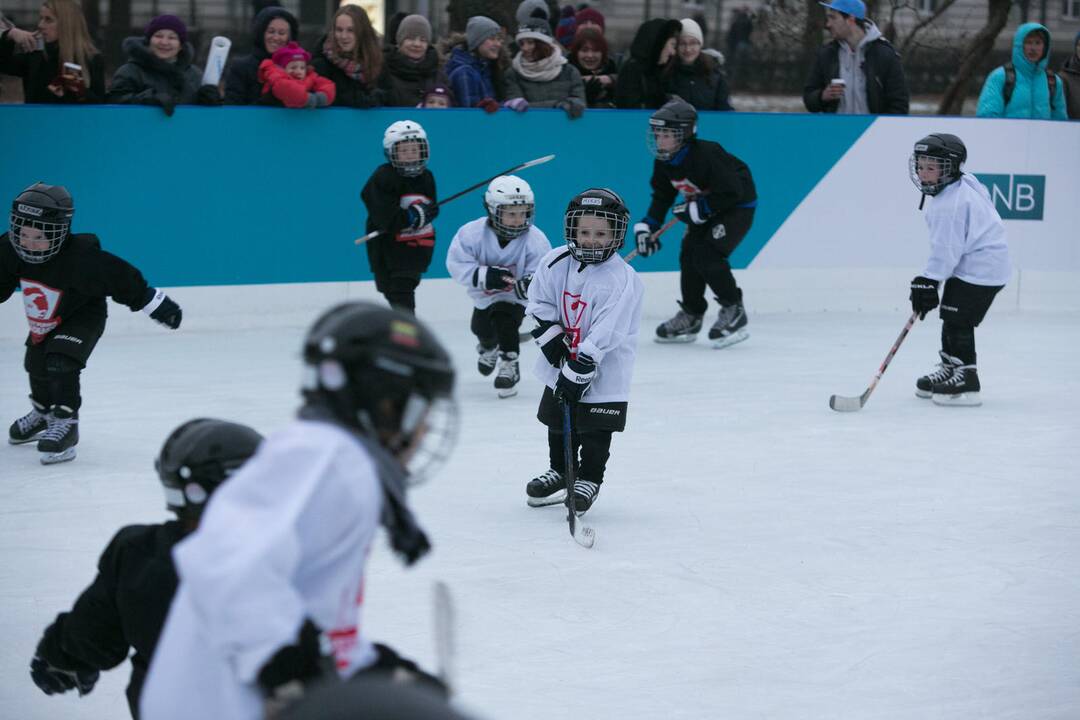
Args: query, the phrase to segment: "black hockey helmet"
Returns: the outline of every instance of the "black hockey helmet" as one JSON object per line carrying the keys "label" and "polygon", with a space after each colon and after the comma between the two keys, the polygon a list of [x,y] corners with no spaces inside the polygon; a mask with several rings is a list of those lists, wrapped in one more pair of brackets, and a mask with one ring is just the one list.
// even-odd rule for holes
{"label": "black hockey helmet", "polygon": [[[629,212],[620,196],[610,189],[604,188],[591,188],[575,196],[568,205],[564,219],[564,227],[565,239],[572,256],[581,263],[592,264],[604,262],[622,247],[629,221]],[[590,216],[600,218],[608,222],[608,231],[597,233],[602,228],[594,228],[587,225],[583,227],[583,219]]]}
{"label": "black hockey helmet", "polygon": [[174,512],[182,519],[197,519],[211,494],[235,471],[253,455],[264,437],[246,425],[216,419],[198,418],[186,422],[178,427],[168,436],[155,463],[155,468],[164,487],[168,509]]}
{"label": "black hockey helmet", "polygon": [[[672,95],[668,101],[650,116],[647,140],[647,146],[654,157],[661,160],[668,160],[696,137],[697,111],[692,105],[676,95]],[[657,146],[657,133],[669,134],[675,136],[676,142],[674,148],[662,149]]]}
{"label": "black hockey helmet", "polygon": [[[16,253],[27,263],[36,264],[44,263],[59,252],[69,233],[74,211],[73,198],[63,186],[48,185],[38,182],[22,191],[13,202],[10,218],[10,240]],[[27,231],[24,238],[24,227]]]}
{"label": "black hockey helmet", "polygon": [[[962,140],[955,135],[943,133],[933,133],[916,142],[909,160],[909,172],[914,185],[925,195],[937,195],[948,185],[959,180],[962,174],[961,169],[967,158],[967,150]],[[919,176],[919,165],[925,168],[929,165],[939,170],[937,181],[925,182]]]}
{"label": "black hockey helmet", "polygon": [[303,355],[307,370],[302,391],[306,401],[325,405],[338,421],[375,439],[408,466],[414,483],[431,472],[431,466],[447,457],[457,436],[457,413],[452,398],[455,372],[448,352],[430,330],[409,313],[370,302],[353,301],[334,306],[318,318],[304,340]]}

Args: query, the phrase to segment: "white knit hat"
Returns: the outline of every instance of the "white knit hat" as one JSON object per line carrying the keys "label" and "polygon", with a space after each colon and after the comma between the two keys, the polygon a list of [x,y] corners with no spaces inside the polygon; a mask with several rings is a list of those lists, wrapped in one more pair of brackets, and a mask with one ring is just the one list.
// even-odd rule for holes
{"label": "white knit hat", "polygon": [[680,35],[684,35],[692,37],[698,40],[699,43],[704,44],[704,40],[703,33],[700,26],[695,20],[688,18],[681,20],[681,30]]}

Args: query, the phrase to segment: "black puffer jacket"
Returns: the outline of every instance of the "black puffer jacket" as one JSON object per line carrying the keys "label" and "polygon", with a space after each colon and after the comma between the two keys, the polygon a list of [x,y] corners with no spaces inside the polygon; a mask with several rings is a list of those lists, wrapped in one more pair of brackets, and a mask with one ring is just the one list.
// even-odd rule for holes
{"label": "black puffer jacket", "polygon": [[671,63],[676,62],[674,58],[664,67],[657,64],[662,50],[668,39],[677,36],[681,29],[680,21],[657,18],[646,21],[639,28],[631,44],[630,56],[620,68],[616,84],[615,99],[617,107],[622,109],[659,108],[666,100],[665,84],[671,70]]}
{"label": "black puffer jacket", "polygon": [[385,106],[404,107],[416,107],[423,99],[424,91],[436,84],[448,85],[447,78],[441,67],[441,62],[438,54],[434,47],[429,46],[425,55],[418,63],[404,56],[397,48],[388,48],[384,54],[385,64],[379,82],[379,86],[383,92],[383,102]]}
{"label": "black puffer jacket", "polygon": [[0,40],[0,72],[22,78],[24,102],[28,104],[53,104],[104,103],[105,93],[104,62],[101,54],[94,55],[89,61],[90,84],[81,96],[66,93],[59,97],[47,88],[60,76],[59,44],[54,42],[46,44],[44,49],[28,53],[16,53],[14,43],[6,33]]}
{"label": "black puffer jacket", "polygon": [[264,45],[264,35],[269,24],[276,18],[284,19],[290,25],[290,40],[298,40],[298,23],[291,13],[281,7],[274,6],[265,8],[256,15],[252,23],[253,41],[253,54],[239,57],[229,63],[225,75],[225,104],[234,105],[258,104],[262,94],[262,84],[258,78],[259,64],[270,56]]}
{"label": "black puffer jacket", "polygon": [[162,94],[170,96],[175,104],[196,104],[198,91],[201,84],[202,70],[191,63],[195,51],[189,43],[184,43],[174,63],[167,62],[154,55],[143,37],[130,37],[125,39],[122,46],[128,60],[116,70],[106,97],[108,103],[158,104],[157,97]]}
{"label": "black puffer jacket", "polygon": [[729,98],[729,90],[725,77],[715,62],[700,55],[693,64],[687,65],[678,62],[667,84],[668,94],[677,95],[700,111],[708,110],[733,111]]}
{"label": "black puffer jacket", "polygon": [[[866,57],[861,67],[864,74],[868,109],[871,114],[909,115],[910,95],[899,55],[893,46],[884,38],[879,38],[867,44],[864,51]],[[833,78],[839,77],[839,41],[833,40],[823,46],[819,51],[813,68],[804,88],[804,104],[809,112],[819,112],[836,113],[839,107],[839,101],[824,102],[820,95]]]}

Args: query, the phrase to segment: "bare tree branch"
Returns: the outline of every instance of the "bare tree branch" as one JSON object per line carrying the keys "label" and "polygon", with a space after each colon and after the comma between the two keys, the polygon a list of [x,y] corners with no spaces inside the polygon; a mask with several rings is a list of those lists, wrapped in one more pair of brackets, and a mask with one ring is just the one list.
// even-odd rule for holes
{"label": "bare tree branch", "polygon": [[1011,0],[988,0],[988,14],[986,24],[976,35],[963,53],[956,73],[944,94],[937,114],[946,115],[959,115],[962,111],[967,85],[975,70],[993,48],[995,40],[1007,23]]}
{"label": "bare tree branch", "polygon": [[942,0],[935,11],[931,15],[917,23],[911,30],[905,38],[900,48],[901,55],[905,55],[909,47],[918,33],[928,26],[932,24],[947,10],[954,4],[956,0]]}

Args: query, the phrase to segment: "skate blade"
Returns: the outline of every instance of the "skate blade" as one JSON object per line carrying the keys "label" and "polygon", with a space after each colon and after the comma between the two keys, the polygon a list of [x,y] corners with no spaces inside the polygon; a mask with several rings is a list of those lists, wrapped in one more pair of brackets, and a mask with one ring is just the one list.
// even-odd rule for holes
{"label": "skate blade", "polygon": [[515,386],[511,388],[497,389],[497,396],[501,399],[503,399],[515,396],[518,394],[518,390]]}
{"label": "skate blade", "polygon": [[933,393],[931,391],[916,389],[915,392],[916,397],[926,399],[930,399],[933,397]]}
{"label": "skate blade", "polygon": [[76,456],[76,448],[72,447],[58,453],[49,453],[47,452],[41,453],[40,460],[41,464],[46,465],[56,464],[73,460]]}
{"label": "skate blade", "polygon": [[560,490],[553,494],[544,498],[527,497],[527,504],[531,507],[542,507],[558,505],[565,505],[566,490]]}
{"label": "skate blade", "polygon": [[932,395],[932,400],[936,405],[943,406],[955,406],[959,407],[978,406],[982,404],[979,392],[968,392],[955,395],[949,395],[937,393]]}
{"label": "skate blade", "polygon": [[697,339],[697,334],[691,335],[680,335],[668,337],[655,336],[653,341],[663,344],[683,344],[693,342]]}
{"label": "skate blade", "polygon": [[741,329],[732,334],[718,338],[710,340],[712,344],[713,349],[722,349],[749,339],[749,334],[745,329]]}

